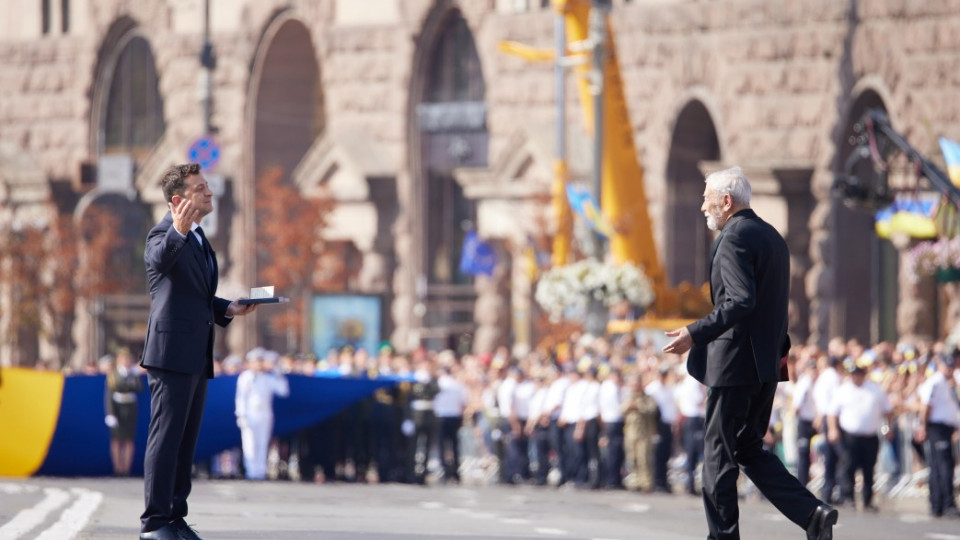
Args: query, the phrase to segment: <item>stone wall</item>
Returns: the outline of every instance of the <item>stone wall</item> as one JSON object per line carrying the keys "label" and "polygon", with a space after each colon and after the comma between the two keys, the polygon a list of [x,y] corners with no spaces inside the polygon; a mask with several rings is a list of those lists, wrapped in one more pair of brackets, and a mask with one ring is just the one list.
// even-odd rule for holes
{"label": "stone wall", "polygon": [[[919,150],[937,158],[936,138],[943,134],[960,140],[960,0],[875,0],[871,2],[728,0],[708,2],[615,2],[612,23],[635,140],[643,166],[655,237],[663,252],[666,193],[666,164],[676,117],[690,100],[702,101],[716,126],[723,164],[739,164],[760,170],[812,170],[810,191],[816,203],[808,219],[810,231],[797,231],[804,219],[788,217],[797,236],[790,248],[809,250],[806,290],[810,339],[823,342],[829,331],[830,304],[841,288],[833,275],[831,173],[850,107],[860,91],[870,89],[882,96],[893,120]],[[250,225],[240,218],[250,207],[253,182],[250,161],[252,68],[265,31],[280,11],[301,20],[310,30],[319,68],[326,125],[367,133],[395,171],[398,212],[391,232],[397,265],[392,280],[394,338],[403,340],[414,306],[416,239],[410,236],[419,208],[408,140],[412,88],[420,76],[415,65],[418,44],[427,43],[422,28],[432,10],[460,8],[474,34],[486,85],[491,160],[507,152],[517,133],[553,123],[554,75],[550,64],[533,64],[497,51],[498,41],[513,40],[552,49],[554,14],[550,9],[516,13],[496,9],[497,3],[460,0],[396,0],[388,15],[364,25],[355,11],[338,14],[335,0],[245,1],[214,9],[213,39],[217,54],[213,120],[224,152],[220,171],[233,182],[239,208],[228,244],[233,258],[243,261]],[[26,151],[51,179],[77,179],[80,163],[94,157],[91,98],[96,94],[98,55],[111,26],[123,16],[136,22],[154,49],[169,138],[182,147],[202,132],[202,107],[198,92],[198,53],[202,39],[195,6],[178,0],[77,2],[77,26],[66,35],[0,40],[0,140]],[[569,123],[583,123],[572,75],[567,82]],[[240,263],[224,282],[240,289],[251,279]]]}

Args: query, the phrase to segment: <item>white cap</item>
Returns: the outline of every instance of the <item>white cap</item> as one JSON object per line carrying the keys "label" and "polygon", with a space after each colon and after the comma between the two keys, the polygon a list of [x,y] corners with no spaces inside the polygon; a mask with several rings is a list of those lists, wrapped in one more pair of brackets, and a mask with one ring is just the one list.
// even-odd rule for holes
{"label": "white cap", "polygon": [[250,350],[246,355],[246,360],[250,361],[259,358],[263,358],[267,351],[262,347],[258,346]]}

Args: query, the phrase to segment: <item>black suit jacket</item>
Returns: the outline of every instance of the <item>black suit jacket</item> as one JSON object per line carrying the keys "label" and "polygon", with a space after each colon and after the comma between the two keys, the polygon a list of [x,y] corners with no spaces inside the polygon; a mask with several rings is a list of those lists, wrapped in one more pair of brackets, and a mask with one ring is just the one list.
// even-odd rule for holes
{"label": "black suit jacket", "polygon": [[789,253],[785,241],[773,227],[761,219],[750,208],[733,215],[725,225],[715,244],[710,273],[711,292],[714,308],[710,314],[687,327],[694,342],[687,361],[688,373],[708,387],[734,386],[779,381],[782,352],[787,345],[787,316],[789,289]]}
{"label": "black suit jacket", "polygon": [[150,368],[157,368],[188,374],[206,373],[208,377],[213,377],[214,323],[225,326],[230,322],[225,313],[231,301],[214,296],[219,278],[215,252],[209,249],[214,264],[212,280],[208,272],[205,253],[192,232],[184,237],[174,228],[170,212],[148,233],[144,255],[151,299],[151,305],[146,339],[141,365]]}

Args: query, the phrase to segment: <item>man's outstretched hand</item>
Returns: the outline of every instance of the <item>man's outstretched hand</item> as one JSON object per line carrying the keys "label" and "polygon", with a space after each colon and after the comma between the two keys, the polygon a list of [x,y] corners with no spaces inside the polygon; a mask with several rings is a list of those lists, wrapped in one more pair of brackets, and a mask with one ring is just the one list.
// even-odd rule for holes
{"label": "man's outstretched hand", "polygon": [[228,306],[226,312],[227,316],[231,317],[238,316],[243,316],[253,312],[258,306],[258,304],[241,304],[237,301],[233,301]]}
{"label": "man's outstretched hand", "polygon": [[663,347],[663,352],[680,355],[684,354],[692,348],[693,342],[689,331],[685,326],[678,329],[666,332],[665,336],[676,338]]}

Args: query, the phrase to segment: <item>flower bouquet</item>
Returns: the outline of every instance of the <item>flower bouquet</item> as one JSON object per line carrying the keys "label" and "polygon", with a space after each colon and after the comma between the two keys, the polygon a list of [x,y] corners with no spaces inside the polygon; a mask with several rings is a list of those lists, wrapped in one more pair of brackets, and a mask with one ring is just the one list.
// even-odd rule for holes
{"label": "flower bouquet", "polygon": [[604,264],[591,257],[568,265],[555,267],[544,273],[538,281],[535,297],[536,301],[550,316],[555,321],[565,318],[583,316],[590,300],[602,301],[603,305],[609,307],[624,301],[643,308],[651,304],[654,299],[652,283],[638,267],[630,263],[624,263],[616,266]]}
{"label": "flower bouquet", "polygon": [[953,238],[941,238],[935,241],[922,242],[918,244],[908,252],[908,263],[905,268],[905,272],[909,280],[914,283],[918,282],[921,276],[935,275],[940,282],[960,280],[960,237]]}

